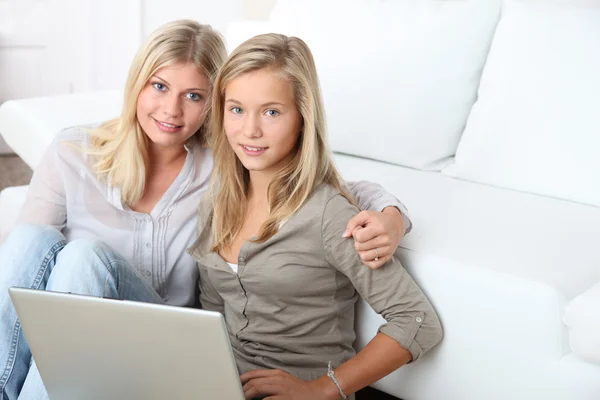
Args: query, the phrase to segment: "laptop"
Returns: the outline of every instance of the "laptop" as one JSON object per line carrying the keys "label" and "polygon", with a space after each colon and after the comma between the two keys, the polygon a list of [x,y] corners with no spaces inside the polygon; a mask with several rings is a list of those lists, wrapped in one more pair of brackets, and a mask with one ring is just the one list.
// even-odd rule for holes
{"label": "laptop", "polygon": [[244,396],[223,316],[219,313],[194,309],[20,288],[12,287],[9,292],[46,389],[51,400],[87,400],[210,399],[243,400]]}

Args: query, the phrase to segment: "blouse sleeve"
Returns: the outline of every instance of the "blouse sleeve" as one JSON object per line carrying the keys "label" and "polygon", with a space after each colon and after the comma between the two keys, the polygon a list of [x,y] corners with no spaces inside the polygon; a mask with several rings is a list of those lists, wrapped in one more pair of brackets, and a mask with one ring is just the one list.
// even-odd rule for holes
{"label": "blouse sleeve", "polygon": [[329,263],[347,277],[352,283],[362,298],[379,314],[388,322],[378,329],[397,341],[402,347],[411,352],[414,361],[440,341],[442,337],[442,328],[436,313],[427,298],[395,256],[378,270],[363,267],[361,260],[355,250],[353,240],[342,238],[339,232],[343,231],[347,221],[359,212],[342,196],[338,194],[330,199],[325,207],[322,222],[322,239],[326,256]]}
{"label": "blouse sleeve", "polygon": [[59,147],[62,141],[58,136],[47,149],[38,166],[36,167],[30,183],[26,199],[20,211],[17,221],[19,223],[30,223],[48,225],[61,230],[66,226],[67,214],[65,192],[65,187],[62,174],[59,168]]}

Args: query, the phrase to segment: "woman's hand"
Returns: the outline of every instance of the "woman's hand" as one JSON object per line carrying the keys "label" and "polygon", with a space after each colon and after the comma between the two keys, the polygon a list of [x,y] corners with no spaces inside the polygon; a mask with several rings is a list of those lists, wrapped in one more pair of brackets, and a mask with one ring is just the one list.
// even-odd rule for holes
{"label": "woman's hand", "polygon": [[281,370],[254,370],[241,375],[241,379],[246,400],[250,400],[260,396],[266,396],[263,400],[337,400],[340,396],[334,383],[326,376],[320,378],[312,381],[305,381],[295,377]]}
{"label": "woman's hand", "polygon": [[362,211],[349,221],[343,236],[348,237],[353,236],[355,241],[355,247],[361,259],[365,265],[372,269],[377,269],[391,259],[405,233],[406,228],[404,224],[402,216],[397,208],[393,207],[386,207],[382,212],[368,211]]}

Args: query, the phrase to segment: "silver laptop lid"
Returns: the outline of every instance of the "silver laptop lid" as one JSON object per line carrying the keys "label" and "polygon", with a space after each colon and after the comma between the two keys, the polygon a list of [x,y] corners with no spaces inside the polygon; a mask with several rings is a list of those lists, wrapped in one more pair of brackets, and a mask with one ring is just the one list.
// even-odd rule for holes
{"label": "silver laptop lid", "polygon": [[243,392],[223,317],[218,313],[186,308],[98,298],[94,297],[17,288],[10,288],[9,292],[22,325],[23,330],[51,400],[148,399],[244,399]]}

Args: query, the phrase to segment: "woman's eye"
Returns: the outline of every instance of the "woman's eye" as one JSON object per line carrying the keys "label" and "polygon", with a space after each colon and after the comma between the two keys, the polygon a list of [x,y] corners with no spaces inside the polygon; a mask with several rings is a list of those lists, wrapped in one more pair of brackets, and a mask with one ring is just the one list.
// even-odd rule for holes
{"label": "woman's eye", "polygon": [[279,112],[275,110],[267,110],[266,113],[269,116],[274,117],[280,114],[279,113]]}
{"label": "woman's eye", "polygon": [[152,84],[154,88],[160,91],[162,91],[166,90],[166,86],[164,84],[156,82]]}
{"label": "woman's eye", "polygon": [[242,111],[243,110],[239,107],[232,107],[231,110],[234,114],[240,114]]}
{"label": "woman's eye", "polygon": [[202,99],[202,96],[196,93],[188,93],[187,96],[190,100],[194,101],[198,101]]}

